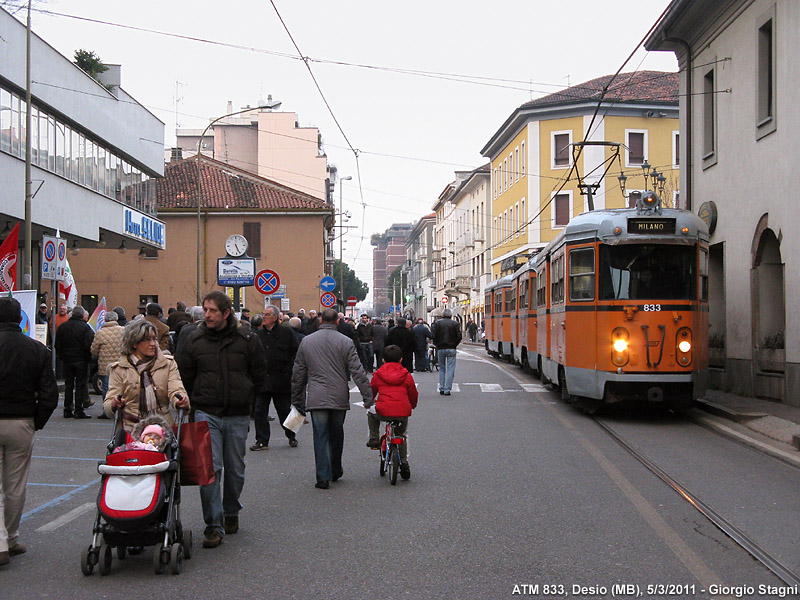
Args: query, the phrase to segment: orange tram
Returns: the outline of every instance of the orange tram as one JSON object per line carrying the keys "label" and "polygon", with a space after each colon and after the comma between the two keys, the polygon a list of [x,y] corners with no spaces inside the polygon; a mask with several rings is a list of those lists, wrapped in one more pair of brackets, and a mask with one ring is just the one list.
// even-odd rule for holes
{"label": "orange tram", "polygon": [[637,208],[591,211],[574,217],[553,241],[513,274],[491,282],[485,290],[485,347],[489,355],[502,357],[560,387],[562,398],[591,413],[605,404],[626,401],[657,403],[678,410],[685,410],[706,390],[708,354],[708,234],[706,223],[690,211],[663,208],[654,194],[639,201]]}

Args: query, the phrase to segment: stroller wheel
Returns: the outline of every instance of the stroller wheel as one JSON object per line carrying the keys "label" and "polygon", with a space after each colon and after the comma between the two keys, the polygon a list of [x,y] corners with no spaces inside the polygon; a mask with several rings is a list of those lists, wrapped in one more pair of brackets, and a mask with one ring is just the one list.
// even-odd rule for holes
{"label": "stroller wheel", "polygon": [[183,555],[185,559],[191,559],[192,555],[193,543],[193,538],[191,529],[183,529],[182,535]]}
{"label": "stroller wheel", "polygon": [[[162,546],[155,546],[153,553],[153,565],[155,574],[159,575],[163,573],[164,569],[164,565],[169,562],[169,552],[162,552]],[[166,561],[164,559],[166,554]]]}
{"label": "stroller wheel", "polygon": [[81,558],[81,569],[82,573],[86,576],[90,576],[93,572],[95,562],[93,561],[94,555],[93,557],[92,546],[88,546],[82,553]]}
{"label": "stroller wheel", "polygon": [[177,575],[181,572],[184,558],[184,551],[182,543],[176,543],[172,545],[170,553],[170,567],[173,575]]}
{"label": "stroller wheel", "polygon": [[106,576],[110,573],[112,564],[112,548],[102,541],[100,548],[99,557],[99,571],[102,576]]}

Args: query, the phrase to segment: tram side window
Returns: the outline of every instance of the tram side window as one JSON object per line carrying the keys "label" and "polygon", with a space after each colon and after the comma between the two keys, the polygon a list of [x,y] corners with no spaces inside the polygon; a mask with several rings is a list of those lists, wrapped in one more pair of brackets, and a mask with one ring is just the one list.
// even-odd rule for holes
{"label": "tram side window", "polygon": [[570,300],[575,301],[594,300],[595,278],[595,256],[593,248],[572,249],[569,254],[570,258],[570,267],[569,271],[570,275]]}
{"label": "tram side window", "polygon": [[559,303],[564,301],[564,255],[561,255],[553,260],[551,268],[552,277],[551,292],[551,298],[553,303]]}
{"label": "tram side window", "polygon": [[496,315],[500,315],[502,312],[502,291],[499,291],[495,293],[495,311],[494,311]]}
{"label": "tram side window", "polygon": [[546,273],[543,271],[537,274],[537,306],[542,307],[546,305]]}
{"label": "tram side window", "polygon": [[493,306],[491,293],[487,293],[484,300],[485,306],[489,316],[490,314],[491,316],[492,312]]}
{"label": "tram side window", "polygon": [[520,284],[520,289],[518,303],[520,309],[528,309],[528,293],[529,281],[526,277]]}
{"label": "tram side window", "polygon": [[709,279],[708,274],[708,251],[705,249],[700,249],[700,263],[699,267],[700,285],[700,301],[708,301],[708,283]]}
{"label": "tram side window", "polygon": [[516,288],[512,288],[510,292],[510,298],[508,312],[514,314],[516,310],[517,298],[517,292]]}

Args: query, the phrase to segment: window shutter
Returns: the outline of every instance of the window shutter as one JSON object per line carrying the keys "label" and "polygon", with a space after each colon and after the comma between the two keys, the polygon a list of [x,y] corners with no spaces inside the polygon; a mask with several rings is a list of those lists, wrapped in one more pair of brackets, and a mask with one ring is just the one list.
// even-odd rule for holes
{"label": "window shutter", "polygon": [[248,242],[248,255],[257,258],[261,258],[261,223],[257,222],[243,222],[243,234]]}

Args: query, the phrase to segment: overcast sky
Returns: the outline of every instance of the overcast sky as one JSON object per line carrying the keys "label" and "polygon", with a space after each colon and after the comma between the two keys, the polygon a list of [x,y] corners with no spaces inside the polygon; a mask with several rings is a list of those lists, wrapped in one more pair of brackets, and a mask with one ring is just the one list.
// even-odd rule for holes
{"label": "overcast sky", "polygon": [[[668,4],[668,0],[512,0],[498,3],[472,0],[409,0],[403,3],[369,0],[273,0],[302,54],[313,59],[309,64],[344,134],[340,131],[269,0],[238,1],[180,0],[49,0],[33,4],[39,9],[173,34],[166,36],[65,17],[34,13],[33,30],[69,59],[78,47],[96,52],[105,63],[122,64],[122,87],[165,123],[165,145],[173,146],[176,121],[182,128],[203,128],[211,119],[225,114],[229,99],[236,110],[270,95],[284,103],[280,109],[298,113],[300,125],[320,127],[329,161],[353,181],[344,182],[344,209],[352,214],[344,252],[345,261],[372,287],[370,234],[382,232],[394,222],[411,222],[428,213],[455,170],[473,169],[486,162],[479,151],[515,108],[531,99],[617,70]],[[624,70],[677,70],[677,62],[671,53],[647,53],[640,49]],[[359,151],[358,166],[350,146]]]}

